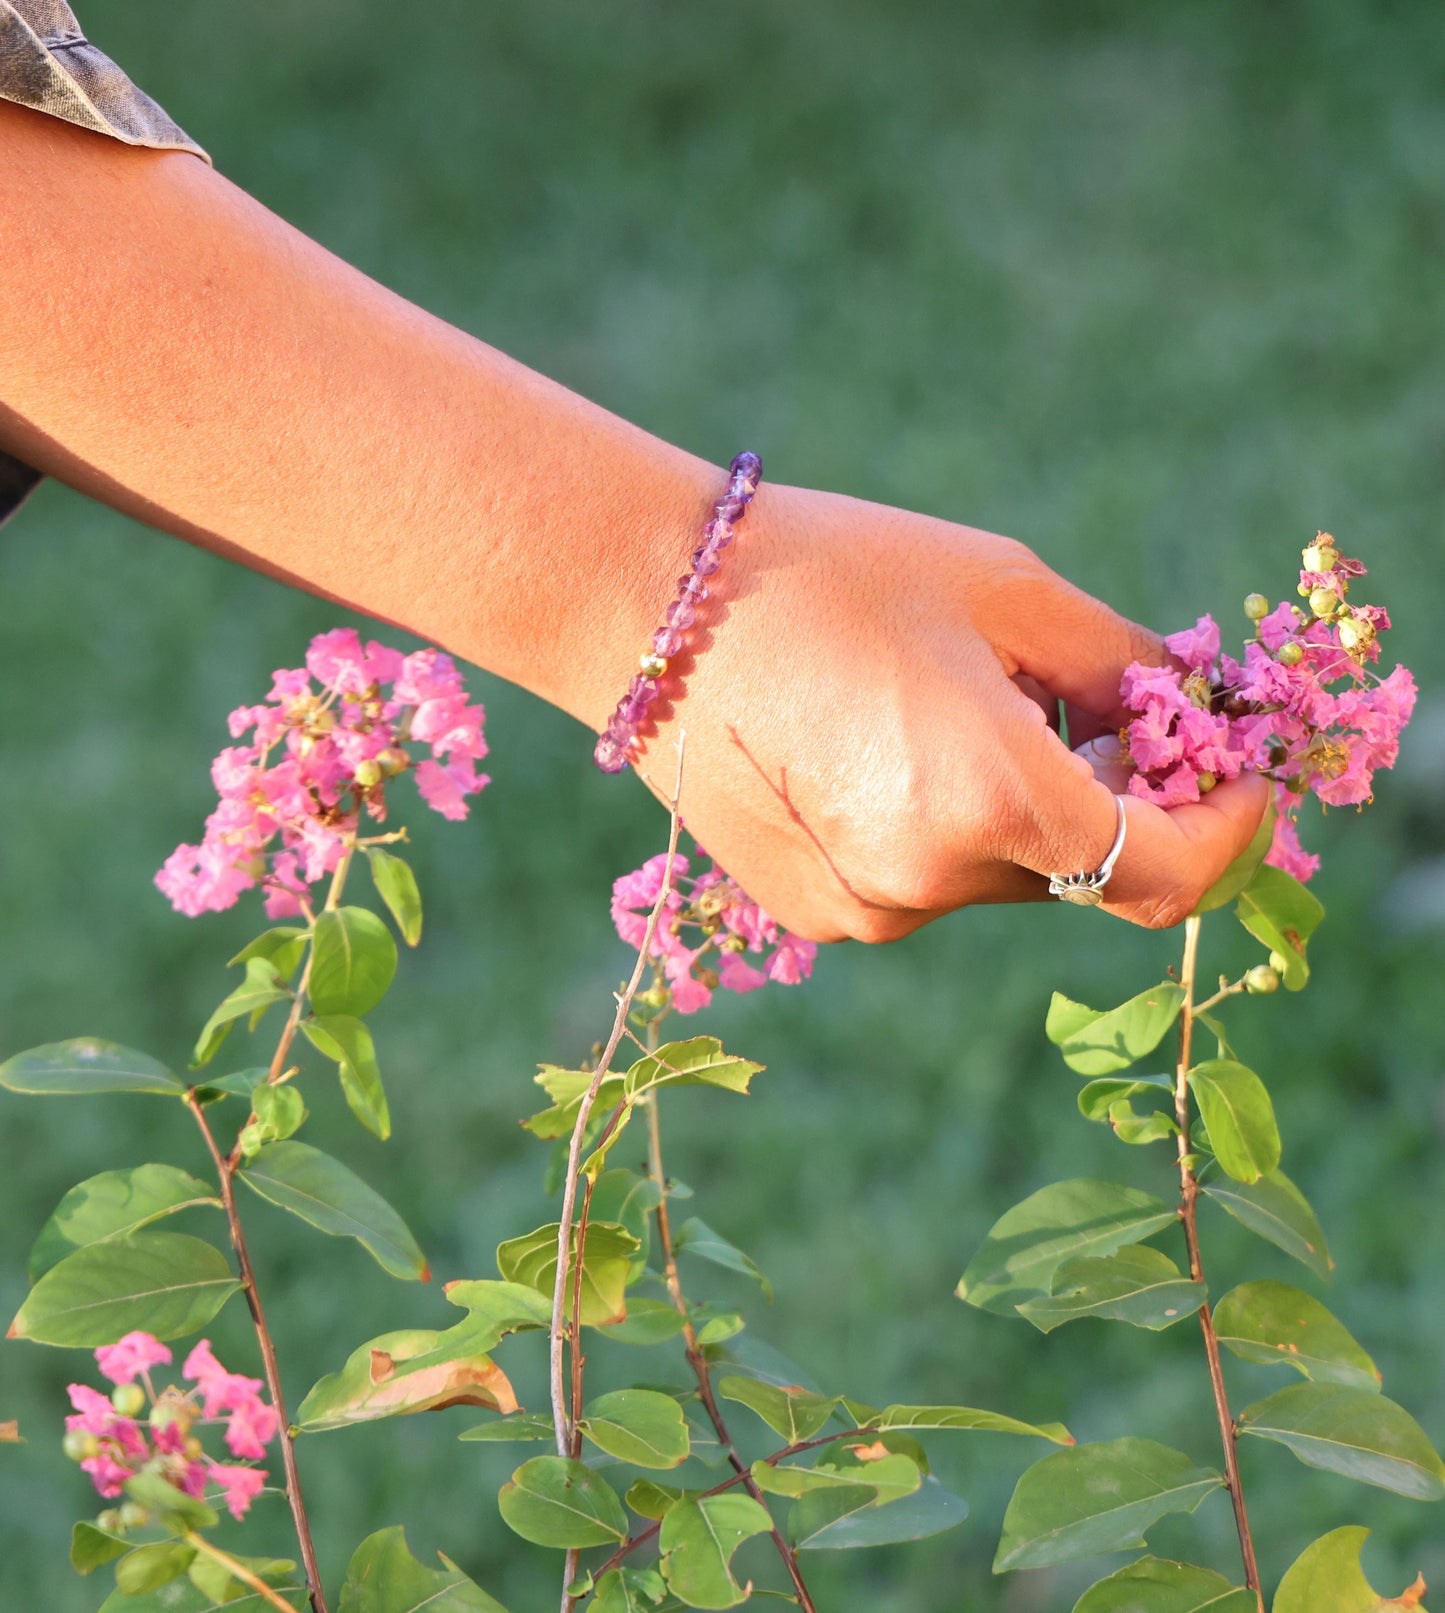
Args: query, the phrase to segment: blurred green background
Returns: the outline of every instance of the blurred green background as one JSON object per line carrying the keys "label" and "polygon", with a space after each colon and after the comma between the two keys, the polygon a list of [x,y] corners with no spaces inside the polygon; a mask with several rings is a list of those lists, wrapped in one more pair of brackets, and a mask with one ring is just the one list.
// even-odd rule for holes
{"label": "blurred green background", "polygon": [[[1317,1203],[1340,1264],[1332,1303],[1384,1367],[1387,1388],[1445,1439],[1440,972],[1445,905],[1439,557],[1445,464],[1440,368],[1445,288],[1445,37],[1435,5],[826,2],[435,1],[416,13],[380,0],[88,0],[82,22],[246,189],[382,282],[617,411],[715,460],[756,444],[772,478],[844,490],[1009,532],[1118,608],[1169,630],[1212,608],[1234,633],[1246,591],[1282,592],[1317,525],[1365,557],[1425,695],[1400,768],[1370,812],[1308,823],[1329,915],[1305,996],[1247,1001],[1233,1011],[1240,1052],[1272,1081],[1290,1171]],[[698,1191],[692,1208],[755,1255],[779,1285],[773,1310],[720,1276],[698,1287],[748,1302],[755,1332],[803,1362],[821,1387],[871,1400],[962,1401],[1068,1423],[1082,1439],[1143,1432],[1218,1459],[1197,1335],[1086,1323],[1051,1337],[962,1307],[950,1292],[977,1239],[1010,1203],[1057,1176],[1109,1172],[1169,1191],[1162,1151],[1123,1150],[1075,1115],[1075,1086],[1040,1032],[1049,990],[1115,1001],[1157,979],[1178,943],[1057,907],[962,913],[886,950],[830,950],[809,986],[728,1002],[694,1022],[771,1067],[749,1103],[707,1093],[668,1106],[669,1165]],[[197,1027],[227,986],[222,961],[260,925],[253,906],[192,922],[173,915],[149,881],[171,847],[198,834],[225,718],[339,613],[47,486],[2,538],[0,1052],[92,1032],[183,1062]],[[309,1091],[323,1140],[403,1207],[441,1278],[491,1275],[494,1244],[548,1219],[540,1147],[518,1130],[536,1060],[575,1061],[604,1030],[625,956],[606,919],[609,881],[662,846],[664,817],[636,782],[597,776],[583,731],[526,695],[481,676],[496,776],[464,827],[412,813],[427,932],[375,1022],[396,1122],[387,1148],[361,1133],[320,1080]],[[517,1452],[455,1443],[466,1410],[310,1439],[299,1448],[331,1584],[363,1534],[403,1522],[419,1555],[445,1549],[517,1613],[555,1605],[555,1564],[501,1527],[492,1501]],[[809,1570],[828,1613],[1066,1610],[1090,1569],[990,1578],[988,1566],[1012,1480],[1038,1452],[1003,1439],[935,1439],[935,1468],[974,1508],[964,1526],[917,1547],[814,1558]],[[0,1454],[0,1605],[9,1613],[87,1613],[106,1593],[63,1565],[70,1522],[96,1503],[57,1447],[64,1385],[89,1358],[12,1343],[0,1355],[0,1418],[19,1414],[28,1443]],[[94,1171],[156,1158],[202,1164],[186,1117],[148,1100],[4,1100],[0,1105],[0,1311],[19,1305],[28,1243],[65,1188]],[[442,1295],[389,1282],[364,1255],[258,1205],[257,1257],[293,1400],[361,1340],[398,1325],[446,1325]],[[1381,1588],[1445,1575],[1441,1511],[1304,1470],[1281,1448],[1246,1442],[1243,1459],[1268,1581],[1325,1529],[1364,1522]],[[1229,1508],[1221,1496],[1150,1535],[1159,1552],[1232,1565]],[[1205,1232],[1217,1292],[1249,1275],[1313,1280],[1213,1216]],[[1226,913],[1206,930],[1206,970],[1236,969],[1256,951]],[[210,1331],[227,1363],[255,1360],[237,1302]],[[269,1501],[246,1549],[285,1548],[284,1508]],[[502,1358],[538,1405],[537,1350],[514,1342]],[[1233,1362],[1239,1400],[1281,1384]]]}

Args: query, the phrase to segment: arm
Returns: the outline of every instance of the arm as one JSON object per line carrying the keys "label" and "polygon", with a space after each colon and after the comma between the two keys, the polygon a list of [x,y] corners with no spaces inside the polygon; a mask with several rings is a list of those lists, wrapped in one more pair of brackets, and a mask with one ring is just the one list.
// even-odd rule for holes
{"label": "arm", "polygon": [[[133,149],[0,102],[0,446],[140,520],[422,634],[600,728],[645,646],[721,481],[719,470],[633,427],[407,303],[330,255],[192,157]],[[1041,871],[1094,867],[1114,835],[1113,801],[1010,679],[1024,674],[1109,726],[1122,665],[1138,654],[1158,658],[1158,642],[1057,578],[1021,546],[968,528],[821,493],[765,484],[725,572],[710,645],[687,677],[687,694],[640,770],[665,790],[672,774],[671,729],[689,731],[685,814],[701,840],[771,912],[809,935],[889,938],[963,902],[1038,896]],[[1131,801],[1129,847],[1109,891],[1116,911],[1147,923],[1176,920],[1252,832],[1265,792],[1245,780],[1171,814]]]}

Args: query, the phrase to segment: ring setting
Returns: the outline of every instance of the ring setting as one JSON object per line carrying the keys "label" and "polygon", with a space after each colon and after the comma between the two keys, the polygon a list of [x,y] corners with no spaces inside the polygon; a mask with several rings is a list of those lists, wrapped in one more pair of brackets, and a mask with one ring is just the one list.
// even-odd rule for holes
{"label": "ring setting", "polygon": [[1093,907],[1102,904],[1104,890],[1125,843],[1127,824],[1123,796],[1115,796],[1118,819],[1118,829],[1112,846],[1101,864],[1093,871],[1051,876],[1048,887],[1049,894],[1074,905]]}

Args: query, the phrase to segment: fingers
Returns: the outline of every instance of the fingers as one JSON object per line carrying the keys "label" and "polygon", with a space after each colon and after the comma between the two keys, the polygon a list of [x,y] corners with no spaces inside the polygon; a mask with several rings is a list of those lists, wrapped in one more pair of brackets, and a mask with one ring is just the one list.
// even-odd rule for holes
{"label": "fingers", "polygon": [[[1166,658],[1160,638],[1061,578],[1020,546],[1009,546],[1009,560],[1000,562],[987,584],[988,609],[975,615],[975,624],[989,641],[1010,676],[1021,672],[1081,712],[1101,721],[1100,731],[1126,723],[1130,715],[1120,704],[1119,689],[1123,670],[1134,660],[1161,662]],[[1074,745],[1098,735],[1082,723]]]}
{"label": "fingers", "polygon": [[[1252,776],[1219,785],[1199,802],[1167,811],[1133,796],[1125,796],[1126,842],[1106,890],[1105,909],[1138,924],[1157,928],[1179,923],[1248,844],[1267,806],[1269,791],[1265,780]],[[1087,872],[1099,867],[1113,842],[1118,820],[1113,792],[1096,774],[1088,758],[1070,753],[1056,737],[1030,719],[1009,724],[1014,767],[1012,826],[1006,850],[1016,864],[1040,874]],[[1102,770],[1118,767],[1106,743],[1092,748]]]}

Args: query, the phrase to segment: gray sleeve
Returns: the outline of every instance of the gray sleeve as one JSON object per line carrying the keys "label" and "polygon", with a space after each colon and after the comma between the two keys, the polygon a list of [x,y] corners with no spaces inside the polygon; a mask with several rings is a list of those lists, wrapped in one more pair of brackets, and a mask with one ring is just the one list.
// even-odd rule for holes
{"label": "gray sleeve", "polygon": [[[118,66],[86,39],[73,12],[60,0],[0,0],[0,98],[137,146],[190,152],[209,162],[205,152],[180,129],[157,104],[136,87]],[[41,479],[39,473],[0,450],[0,524],[14,512]]]}

